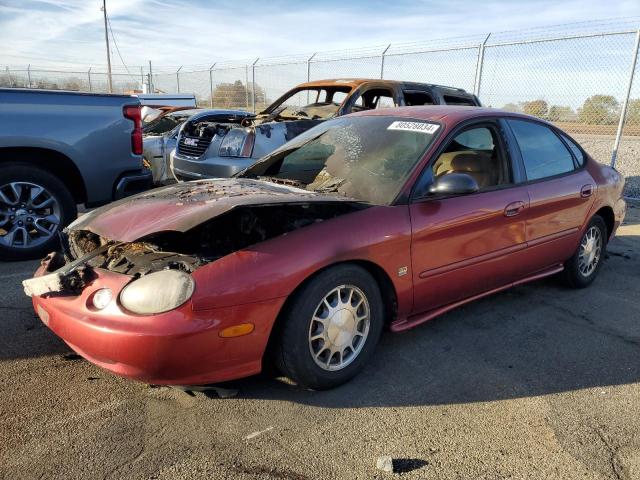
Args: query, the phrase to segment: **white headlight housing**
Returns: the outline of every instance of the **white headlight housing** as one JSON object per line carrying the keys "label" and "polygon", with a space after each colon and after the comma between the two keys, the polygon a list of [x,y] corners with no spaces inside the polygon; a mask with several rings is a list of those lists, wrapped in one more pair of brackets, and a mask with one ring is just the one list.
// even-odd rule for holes
{"label": "white headlight housing", "polygon": [[176,270],[162,270],[144,276],[128,284],[120,293],[120,303],[126,310],[138,314],[146,315],[160,313],[172,310],[183,304],[192,296],[195,286],[193,279],[189,274]]}

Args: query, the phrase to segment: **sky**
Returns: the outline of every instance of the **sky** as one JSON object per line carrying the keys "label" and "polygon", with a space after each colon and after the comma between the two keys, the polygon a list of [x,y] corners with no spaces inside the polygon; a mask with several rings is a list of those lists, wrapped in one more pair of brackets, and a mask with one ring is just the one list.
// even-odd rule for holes
{"label": "sky", "polygon": [[[307,53],[317,51],[335,50],[481,34],[487,32],[528,29],[542,26],[614,18],[622,19],[640,15],[640,0],[533,0],[511,1],[498,0],[437,2],[428,0],[373,1],[299,1],[276,0],[272,1],[138,0],[106,0],[114,36],[123,59],[129,66],[144,65],[150,60],[161,69],[182,65],[204,65],[219,61]],[[70,68],[77,66],[104,66],[106,62],[101,0],[0,0],[0,65],[22,66],[26,64]],[[122,63],[114,47],[113,67],[121,68]]]}

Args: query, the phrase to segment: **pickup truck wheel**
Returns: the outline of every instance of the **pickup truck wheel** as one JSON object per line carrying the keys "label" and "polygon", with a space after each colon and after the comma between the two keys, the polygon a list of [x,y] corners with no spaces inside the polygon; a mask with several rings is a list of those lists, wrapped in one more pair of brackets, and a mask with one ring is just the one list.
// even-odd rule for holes
{"label": "pickup truck wheel", "polygon": [[59,246],[58,232],[78,216],[75,201],[67,188],[58,178],[46,171],[28,164],[4,165],[0,170],[0,260],[18,260],[41,257]]}

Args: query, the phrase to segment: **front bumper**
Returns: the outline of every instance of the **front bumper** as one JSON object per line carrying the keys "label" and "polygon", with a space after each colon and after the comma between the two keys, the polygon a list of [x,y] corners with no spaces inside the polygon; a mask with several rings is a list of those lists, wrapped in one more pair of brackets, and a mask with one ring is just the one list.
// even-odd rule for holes
{"label": "front bumper", "polygon": [[210,178],[228,178],[247,168],[255,163],[257,159],[253,158],[225,157],[204,157],[197,159],[183,156],[176,151],[172,156],[171,167],[173,173],[175,177],[181,180],[192,180]]}
{"label": "front bumper", "polygon": [[[220,382],[260,373],[263,356],[273,322],[284,302],[284,298],[242,305],[199,311],[193,311],[191,301],[169,312],[147,316],[130,314],[119,307],[116,298],[121,289],[132,279],[128,276],[96,268],[94,278],[78,296],[56,294],[32,299],[35,310],[45,325],[60,337],[76,352],[91,362],[118,375],[148,383],[172,385],[196,385]],[[110,287],[114,293],[114,301],[100,312],[91,306],[91,298],[96,289]],[[247,322],[253,323],[256,329],[250,334],[234,338],[221,338],[218,333],[226,327]],[[35,273],[39,275],[45,274],[46,264]]]}

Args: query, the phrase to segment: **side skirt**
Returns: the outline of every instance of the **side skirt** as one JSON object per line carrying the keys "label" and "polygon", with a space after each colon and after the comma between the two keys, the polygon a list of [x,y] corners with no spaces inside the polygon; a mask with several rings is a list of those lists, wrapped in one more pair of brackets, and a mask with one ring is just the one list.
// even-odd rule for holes
{"label": "side skirt", "polygon": [[561,264],[549,268],[517,281],[470,297],[423,313],[407,317],[407,318],[393,322],[390,327],[392,332],[401,332],[426,322],[436,317],[460,306],[476,300],[508,289],[512,287],[533,281],[553,275],[562,271],[565,267]]}

